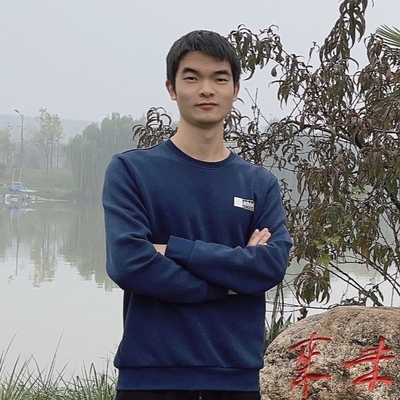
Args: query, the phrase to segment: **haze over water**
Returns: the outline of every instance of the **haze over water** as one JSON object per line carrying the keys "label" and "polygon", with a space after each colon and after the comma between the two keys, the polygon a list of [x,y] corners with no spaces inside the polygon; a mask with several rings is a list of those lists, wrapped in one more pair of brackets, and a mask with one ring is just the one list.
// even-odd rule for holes
{"label": "haze over water", "polygon": [[[2,204],[0,208],[0,291],[1,295],[0,308],[3,323],[0,332],[0,354],[11,343],[6,359],[8,368],[14,364],[20,355],[22,361],[32,355],[42,369],[50,364],[56,351],[56,366],[60,371],[67,363],[67,372],[79,373],[84,364],[86,368],[93,362],[100,371],[106,364],[106,359],[111,360],[122,335],[122,291],[111,282],[105,271],[105,256],[102,208],[98,207],[90,208],[73,206],[66,203],[62,205],[38,205],[28,209],[11,209]],[[374,279],[373,272],[355,264],[352,273],[360,283],[367,284]],[[342,295],[348,289],[344,283],[333,280],[331,303],[339,302]],[[294,303],[290,290],[285,289],[285,298],[288,303]],[[299,272],[300,267],[290,266],[287,278],[293,273]],[[390,301],[388,292],[386,301]],[[267,296],[273,298],[272,292]]]}
{"label": "haze over water", "polygon": [[36,208],[18,210],[0,207],[0,219],[4,234],[0,240],[0,289],[2,299],[0,306],[3,324],[0,334],[0,354],[11,343],[6,359],[8,365],[13,364],[20,354],[22,360],[32,355],[42,368],[49,364],[57,349],[56,359],[58,368],[62,368],[67,362],[69,371],[94,364],[101,369],[105,364],[105,358],[112,358],[114,352],[122,331],[122,291],[114,286],[106,275],[104,268],[104,236],[102,228],[102,208],[91,209],[88,215],[87,210],[70,206],[48,206],[41,205]]}

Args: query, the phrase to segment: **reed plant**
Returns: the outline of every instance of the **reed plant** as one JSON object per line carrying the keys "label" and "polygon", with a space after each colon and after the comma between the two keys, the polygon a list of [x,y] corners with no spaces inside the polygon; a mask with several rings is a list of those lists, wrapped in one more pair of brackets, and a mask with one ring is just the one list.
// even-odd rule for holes
{"label": "reed plant", "polygon": [[97,371],[93,364],[88,368],[84,367],[80,376],[76,375],[67,378],[67,371],[66,366],[59,371],[56,370],[56,356],[54,356],[50,365],[45,368],[41,368],[32,356],[22,362],[19,357],[8,372],[6,369],[6,358],[9,347],[0,355],[0,400],[115,400],[115,395],[116,373],[109,360],[106,360],[106,365],[102,372]]}

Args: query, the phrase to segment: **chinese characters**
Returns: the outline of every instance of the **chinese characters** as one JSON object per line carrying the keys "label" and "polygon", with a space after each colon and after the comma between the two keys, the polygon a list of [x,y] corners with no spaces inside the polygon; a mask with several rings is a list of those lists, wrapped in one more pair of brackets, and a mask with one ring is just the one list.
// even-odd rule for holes
{"label": "chinese characters", "polygon": [[316,337],[316,332],[313,332],[309,339],[304,340],[292,346],[290,349],[292,352],[299,348],[300,348],[300,355],[296,363],[296,370],[297,376],[291,385],[292,389],[297,386],[302,385],[303,387],[303,398],[306,399],[309,393],[308,390],[308,380],[320,380],[322,379],[331,380],[331,375],[327,375],[311,373],[310,374],[309,369],[312,364],[312,357],[318,356],[322,353],[316,350],[317,344],[316,342],[321,341],[330,342],[331,338]]}
{"label": "chinese characters", "polygon": [[[290,352],[299,351],[299,355],[295,365],[296,376],[291,385],[292,390],[298,386],[303,386],[302,398],[307,399],[309,395],[309,391],[310,381],[324,380],[331,381],[333,375],[316,373],[312,372],[312,358],[320,356],[321,352],[317,350],[318,342],[331,342],[332,338],[322,337],[318,337],[316,332],[313,332],[308,339],[303,340],[290,347]],[[361,350],[361,355],[355,359],[344,363],[344,368],[351,368],[357,365],[367,363],[372,363],[372,370],[354,379],[352,383],[355,385],[364,384],[368,384],[369,393],[373,391],[377,383],[392,385],[394,381],[388,377],[380,376],[379,366],[382,361],[395,359],[395,355],[389,353],[393,350],[386,345],[386,340],[383,336],[379,336],[379,346]]]}
{"label": "chinese characters", "polygon": [[357,384],[369,383],[368,388],[369,392],[373,391],[376,383],[380,382],[386,384],[391,385],[393,384],[393,380],[387,377],[379,376],[379,365],[380,361],[385,360],[390,360],[395,358],[395,356],[387,353],[393,350],[389,347],[386,347],[385,342],[385,338],[381,336],[379,338],[379,343],[378,347],[366,349],[361,351],[362,355],[354,360],[346,362],[345,365],[346,368],[350,368],[358,364],[367,363],[373,363],[373,370],[357,378],[352,383]]}

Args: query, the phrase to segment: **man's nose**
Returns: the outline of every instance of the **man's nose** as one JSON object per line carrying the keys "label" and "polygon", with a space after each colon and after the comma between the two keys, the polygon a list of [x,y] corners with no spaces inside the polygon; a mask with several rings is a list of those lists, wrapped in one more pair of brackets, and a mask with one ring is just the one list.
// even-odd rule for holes
{"label": "man's nose", "polygon": [[200,89],[200,95],[206,97],[214,96],[215,92],[214,88],[211,82],[207,80],[206,80],[202,82]]}

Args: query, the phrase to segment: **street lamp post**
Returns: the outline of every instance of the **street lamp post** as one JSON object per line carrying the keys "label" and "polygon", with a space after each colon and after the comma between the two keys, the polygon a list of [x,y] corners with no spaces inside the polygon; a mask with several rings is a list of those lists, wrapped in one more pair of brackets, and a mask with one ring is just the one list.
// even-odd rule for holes
{"label": "street lamp post", "polygon": [[23,158],[23,139],[24,121],[24,115],[20,113],[17,109],[14,109],[15,112],[18,113],[21,118],[21,131],[20,148],[20,168],[22,168]]}

